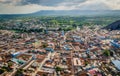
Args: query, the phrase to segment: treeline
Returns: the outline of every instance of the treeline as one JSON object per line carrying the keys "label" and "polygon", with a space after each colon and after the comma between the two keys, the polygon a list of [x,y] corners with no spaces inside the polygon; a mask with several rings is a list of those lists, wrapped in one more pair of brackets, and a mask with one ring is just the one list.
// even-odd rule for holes
{"label": "treeline", "polygon": [[77,17],[63,16],[59,16],[61,17],[40,17],[40,19],[44,22],[48,23],[49,24],[63,25],[71,25],[76,24],[77,26],[86,25],[90,26],[91,25],[107,25],[115,21],[120,19],[120,17],[114,16],[99,16],[91,17],[87,17],[83,16],[85,17],[79,17],[81,16]]}
{"label": "treeline", "polygon": [[104,26],[109,24],[117,20],[120,20],[120,17],[112,16],[103,16],[89,17],[81,16],[83,17],[77,16],[79,17],[73,16],[75,17],[67,16],[48,16],[32,17],[16,17],[14,16],[13,18],[3,19],[0,18],[0,29],[11,30],[13,30],[17,32],[42,32],[43,30],[43,28],[60,28],[60,30],[64,30],[67,31],[71,30],[77,27],[77,26],[82,27],[83,25],[90,26],[99,25],[103,26],[104,24]]}

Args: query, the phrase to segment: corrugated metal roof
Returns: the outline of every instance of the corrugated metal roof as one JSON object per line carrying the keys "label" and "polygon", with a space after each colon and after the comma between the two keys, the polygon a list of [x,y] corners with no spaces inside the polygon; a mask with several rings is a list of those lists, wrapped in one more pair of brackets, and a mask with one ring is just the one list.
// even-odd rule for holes
{"label": "corrugated metal roof", "polygon": [[112,62],[119,71],[120,69],[120,60],[112,60]]}

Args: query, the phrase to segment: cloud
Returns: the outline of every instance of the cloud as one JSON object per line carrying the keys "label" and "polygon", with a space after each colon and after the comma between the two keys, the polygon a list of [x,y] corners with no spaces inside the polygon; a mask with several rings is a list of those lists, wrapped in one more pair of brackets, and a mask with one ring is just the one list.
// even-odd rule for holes
{"label": "cloud", "polygon": [[105,1],[102,1],[102,0],[98,2],[98,0],[87,0],[86,2],[82,3],[79,4],[75,6],[75,9],[86,10],[109,10],[112,9],[103,2]]}
{"label": "cloud", "polygon": [[[71,10],[74,8],[70,8],[63,6],[55,6],[57,7],[49,6],[44,6],[40,5],[32,4],[21,6],[16,6],[10,5],[0,4],[1,7],[0,8],[1,12],[0,10],[0,14],[23,14],[32,13],[42,10]],[[6,9],[3,9],[4,8]]]}
{"label": "cloud", "polygon": [[13,5],[17,5],[21,3],[21,0],[0,0],[1,5],[2,4]]}
{"label": "cloud", "polygon": [[96,0],[0,0],[0,14],[16,14],[20,13],[18,14],[23,13],[21,14],[26,13],[31,13],[36,12],[42,10],[120,10],[120,0],[98,0],[100,1]]}
{"label": "cloud", "polygon": [[120,0],[105,0],[104,3],[113,10],[120,10]]}
{"label": "cloud", "polygon": [[54,6],[60,3],[66,1],[64,0],[25,0],[21,1],[22,6],[23,5],[32,4],[36,4],[44,6]]}
{"label": "cloud", "polygon": [[18,5],[24,5],[35,4],[45,6],[56,6],[60,4],[66,2],[64,3],[70,2],[74,3],[75,2],[84,2],[88,0],[0,0],[0,3],[7,4],[12,4],[17,6]]}

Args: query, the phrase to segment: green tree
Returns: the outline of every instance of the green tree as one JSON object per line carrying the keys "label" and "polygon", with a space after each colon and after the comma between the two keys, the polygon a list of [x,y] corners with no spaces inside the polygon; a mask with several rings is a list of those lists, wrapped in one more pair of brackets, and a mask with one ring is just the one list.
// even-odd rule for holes
{"label": "green tree", "polygon": [[55,69],[57,72],[60,71],[62,71],[62,68],[61,68],[57,66]]}
{"label": "green tree", "polygon": [[43,43],[42,47],[45,48],[49,45],[47,43]]}
{"label": "green tree", "polygon": [[104,50],[103,54],[108,57],[109,55],[110,57],[110,50]]}
{"label": "green tree", "polygon": [[0,70],[0,74],[4,73],[6,70],[2,68]]}
{"label": "green tree", "polygon": [[12,62],[9,62],[8,65],[8,67],[11,67],[13,65]]}
{"label": "green tree", "polygon": [[16,76],[23,76],[23,74],[24,70],[22,69],[18,69],[15,75]]}

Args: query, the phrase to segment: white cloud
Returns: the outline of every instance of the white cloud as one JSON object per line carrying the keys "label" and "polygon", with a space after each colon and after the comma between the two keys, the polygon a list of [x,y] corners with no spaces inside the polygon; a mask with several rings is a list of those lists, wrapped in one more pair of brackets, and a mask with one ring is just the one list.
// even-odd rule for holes
{"label": "white cloud", "polygon": [[[71,1],[73,0],[70,1],[70,2],[67,0],[64,2],[57,4],[57,6],[46,6],[35,4],[19,5],[19,3],[21,0],[0,0],[0,14],[20,14],[31,13],[36,12],[42,10],[72,10],[76,9],[81,10],[120,10],[120,0],[87,0],[80,2],[82,1],[76,0]],[[5,3],[3,2],[8,2],[11,1],[13,1],[9,3]],[[17,3],[18,5],[16,5]]]}
{"label": "white cloud", "polygon": [[110,9],[102,0],[98,2],[98,0],[89,0],[83,3],[79,3],[76,7],[76,9],[85,10],[110,10]]}
{"label": "white cloud", "polygon": [[82,10],[120,10],[120,0],[98,0],[100,1],[96,0],[85,0],[84,2],[80,2],[76,0],[77,1],[65,2],[58,4],[64,6],[69,6],[71,9],[71,7],[75,9]]}
{"label": "white cloud", "polygon": [[3,4],[12,5],[16,5],[20,3],[22,1],[20,0],[0,0],[0,3]]}
{"label": "white cloud", "polygon": [[113,10],[120,10],[120,0],[106,0],[103,2]]}
{"label": "white cloud", "polygon": [[[72,8],[69,9],[69,8],[65,6],[60,6],[52,7],[48,6],[50,7],[46,6],[44,6],[33,4],[32,4],[21,6],[16,6],[10,5],[0,4],[0,11],[1,9],[0,14],[23,14],[36,12],[42,10],[72,10]],[[3,10],[3,8],[4,8],[4,9]]]}

